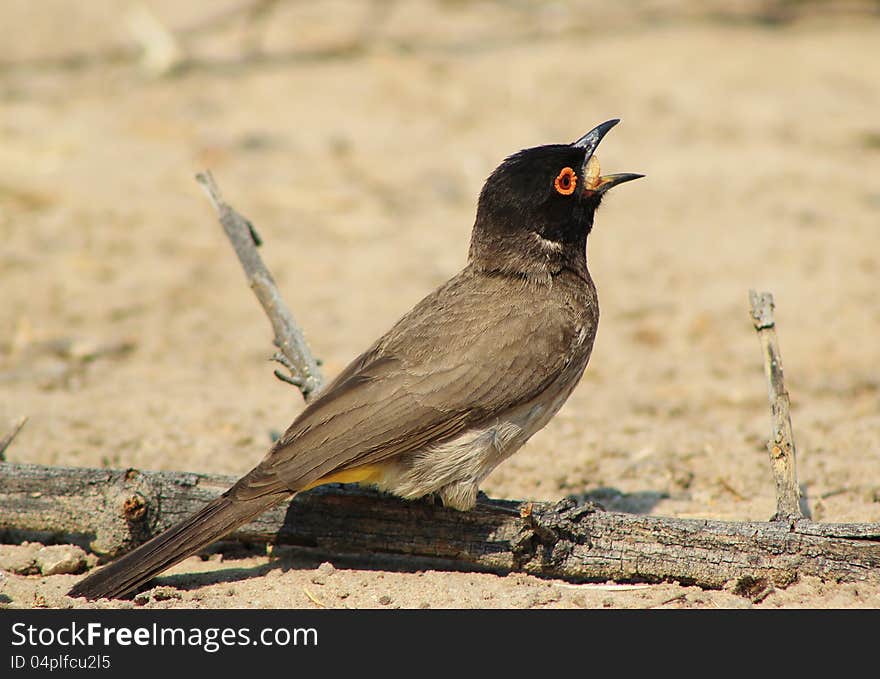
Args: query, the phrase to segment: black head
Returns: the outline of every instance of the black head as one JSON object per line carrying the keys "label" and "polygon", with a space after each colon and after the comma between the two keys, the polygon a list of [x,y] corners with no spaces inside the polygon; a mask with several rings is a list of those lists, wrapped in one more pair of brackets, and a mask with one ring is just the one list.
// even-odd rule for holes
{"label": "black head", "polygon": [[620,121],[610,120],[598,126],[572,144],[547,145],[523,150],[507,158],[488,178],[480,194],[470,253],[471,263],[483,269],[527,274],[537,267],[543,272],[569,264],[574,266],[585,260],[586,239],[592,228],[594,214],[607,190],[618,184],[644,176],[636,174],[599,175],[598,161],[594,155],[595,149],[608,131]]}

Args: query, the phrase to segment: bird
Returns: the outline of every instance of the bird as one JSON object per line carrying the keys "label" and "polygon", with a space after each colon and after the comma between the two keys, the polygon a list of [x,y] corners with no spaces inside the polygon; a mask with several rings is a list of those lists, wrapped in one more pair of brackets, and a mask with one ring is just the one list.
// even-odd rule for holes
{"label": "bird", "polygon": [[591,356],[599,318],[597,291],[587,267],[587,243],[597,209],[609,188],[645,176],[633,173],[600,175],[596,148],[618,119],[603,122],[572,143],[531,147],[508,156],[487,178],[478,197],[466,266],[423,299],[353,361],[305,407],[254,468],[202,509],[76,583],[68,596],[92,599],[125,597],[168,568],[217,541],[270,508],[302,492],[326,483],[360,483],[408,500],[439,499],[445,507],[466,512],[475,506],[482,480],[553,418],[579,382]]}

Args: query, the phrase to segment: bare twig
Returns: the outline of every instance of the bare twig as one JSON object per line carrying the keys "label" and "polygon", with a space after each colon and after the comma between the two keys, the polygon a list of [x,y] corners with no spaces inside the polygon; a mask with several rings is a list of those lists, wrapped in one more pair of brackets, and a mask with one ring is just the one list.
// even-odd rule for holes
{"label": "bare twig", "polygon": [[13,425],[13,427],[0,441],[0,462],[5,461],[5,452],[8,447],[27,421],[29,417],[25,416],[20,416]]}
{"label": "bare twig", "polygon": [[292,373],[291,379],[283,379],[298,387],[307,402],[321,389],[323,378],[317,362],[307,344],[302,331],[281,296],[271,274],[263,262],[256,248],[260,241],[251,223],[226,203],[210,172],[206,171],[196,175],[196,179],[203,188],[216,211],[226,234],[237,254],[252,289],[260,302],[272,325],[274,333],[274,342],[287,361],[281,361]]}
{"label": "bare twig", "polygon": [[320,608],[326,608],[326,605],[322,602],[305,586],[303,586],[302,590],[313,603]]}
{"label": "bare twig", "polygon": [[772,431],[768,446],[776,487],[777,511],[772,520],[788,520],[802,518],[796,468],[796,453],[790,416],[790,400],[785,385],[781,357],[776,334],[773,314],[774,302],[772,294],[768,292],[758,293],[752,289],[749,294],[752,320],[763,349],[765,374],[768,381],[768,390],[772,419]]}

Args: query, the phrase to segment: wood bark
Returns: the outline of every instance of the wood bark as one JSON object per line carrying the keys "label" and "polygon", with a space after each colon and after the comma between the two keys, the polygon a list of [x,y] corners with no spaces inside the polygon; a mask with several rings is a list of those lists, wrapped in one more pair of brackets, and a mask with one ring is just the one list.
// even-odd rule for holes
{"label": "wood bark", "polygon": [[[420,501],[406,502],[362,488],[331,485],[300,494],[289,505],[273,509],[231,535],[228,540],[297,546],[324,555],[344,555],[350,560],[414,569],[437,568],[505,573],[520,572],[577,582],[593,581],[644,582],[674,581],[717,589],[731,583],[764,583],[784,586],[804,575],[839,581],[880,581],[880,524],[826,524],[805,520],[758,522],[735,522],[670,518],[609,512],[567,500],[554,504],[482,499],[474,510],[462,513]],[[53,467],[0,463],[0,530],[13,539],[63,540],[83,544],[102,554],[113,555],[157,533],[198,509],[234,482],[234,477],[188,473]]]}

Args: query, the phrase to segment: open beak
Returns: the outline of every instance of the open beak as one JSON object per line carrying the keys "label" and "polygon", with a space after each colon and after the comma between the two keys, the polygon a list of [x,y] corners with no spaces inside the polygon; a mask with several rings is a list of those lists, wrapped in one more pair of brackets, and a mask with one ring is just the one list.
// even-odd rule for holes
{"label": "open beak", "polygon": [[582,173],[585,182],[584,195],[600,195],[614,186],[643,177],[642,174],[625,173],[606,175],[600,175],[600,169],[598,159],[594,155],[595,150],[608,131],[621,121],[618,119],[613,119],[602,123],[576,141],[572,145],[586,150]]}

